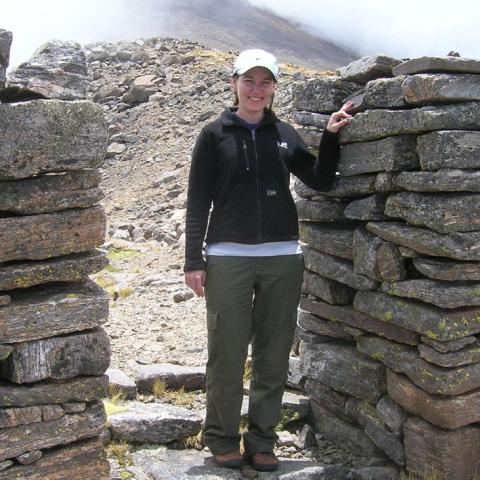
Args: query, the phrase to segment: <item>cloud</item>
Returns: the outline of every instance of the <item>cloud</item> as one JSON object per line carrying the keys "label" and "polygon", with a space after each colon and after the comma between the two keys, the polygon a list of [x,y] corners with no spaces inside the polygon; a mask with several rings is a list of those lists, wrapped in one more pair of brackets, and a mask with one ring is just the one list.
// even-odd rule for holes
{"label": "cloud", "polygon": [[477,0],[411,0],[389,2],[385,0],[343,0],[339,1],[325,0],[249,0],[253,5],[270,9],[279,15],[301,24],[314,34],[348,47],[362,55],[384,53],[399,58],[414,57],[426,55],[442,56],[453,50],[457,51],[464,57],[480,58],[480,43],[478,39],[478,33],[480,17],[480,5]]}
{"label": "cloud", "polygon": [[[11,68],[28,59],[37,48],[47,41],[52,39],[73,40],[85,44],[101,41],[133,40],[139,38],[159,35],[159,26],[158,18],[155,26],[150,22],[149,15],[150,1],[138,0],[21,0],[9,1],[3,0],[1,6],[0,27],[13,32],[13,39],[10,62]],[[155,0],[158,4],[163,0]]]}

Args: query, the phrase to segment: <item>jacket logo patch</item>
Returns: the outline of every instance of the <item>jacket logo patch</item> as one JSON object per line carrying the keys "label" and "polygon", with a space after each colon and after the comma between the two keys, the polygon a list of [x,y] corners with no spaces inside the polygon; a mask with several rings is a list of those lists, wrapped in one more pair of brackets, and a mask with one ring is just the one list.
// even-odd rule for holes
{"label": "jacket logo patch", "polygon": [[277,195],[277,191],[272,189],[267,189],[266,192],[266,196],[275,196]]}
{"label": "jacket logo patch", "polygon": [[277,141],[277,144],[279,148],[281,148],[288,149],[288,145],[287,142],[281,142]]}

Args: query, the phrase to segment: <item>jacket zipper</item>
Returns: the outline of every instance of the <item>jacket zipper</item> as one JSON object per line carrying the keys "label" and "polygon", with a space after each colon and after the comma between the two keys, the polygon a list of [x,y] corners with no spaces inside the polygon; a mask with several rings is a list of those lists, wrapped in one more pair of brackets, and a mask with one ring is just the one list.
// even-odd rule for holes
{"label": "jacket zipper", "polygon": [[258,222],[258,240],[261,244],[261,220],[260,197],[260,192],[259,169],[259,165],[257,149],[256,143],[255,130],[252,130],[252,136],[254,148],[256,167],[256,172],[257,194],[257,200]]}
{"label": "jacket zipper", "polygon": [[250,171],[250,165],[248,157],[247,147],[245,139],[243,139],[243,147],[242,145],[244,155],[246,170],[246,171]]}

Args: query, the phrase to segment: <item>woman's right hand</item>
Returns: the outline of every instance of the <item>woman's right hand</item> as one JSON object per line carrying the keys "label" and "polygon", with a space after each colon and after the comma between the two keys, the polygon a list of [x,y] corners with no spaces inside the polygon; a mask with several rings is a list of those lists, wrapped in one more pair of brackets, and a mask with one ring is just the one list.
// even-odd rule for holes
{"label": "woman's right hand", "polygon": [[186,285],[192,289],[198,297],[204,297],[204,288],[206,281],[206,270],[197,270],[195,271],[189,271],[185,273],[185,281]]}

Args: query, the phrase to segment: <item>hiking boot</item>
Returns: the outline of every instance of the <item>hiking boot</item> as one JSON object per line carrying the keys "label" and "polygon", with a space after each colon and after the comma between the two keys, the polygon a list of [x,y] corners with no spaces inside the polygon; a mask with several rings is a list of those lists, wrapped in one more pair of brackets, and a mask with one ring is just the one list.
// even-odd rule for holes
{"label": "hiking boot", "polygon": [[251,456],[250,462],[253,468],[258,471],[272,471],[277,470],[279,465],[279,461],[276,456],[272,453],[256,453]]}
{"label": "hiking boot", "polygon": [[238,449],[234,451],[221,454],[215,455],[214,458],[215,461],[218,466],[226,468],[240,468],[243,464],[243,457]]}

